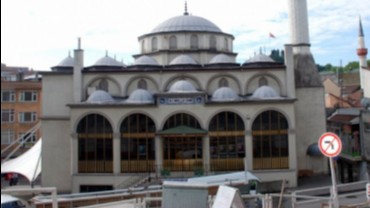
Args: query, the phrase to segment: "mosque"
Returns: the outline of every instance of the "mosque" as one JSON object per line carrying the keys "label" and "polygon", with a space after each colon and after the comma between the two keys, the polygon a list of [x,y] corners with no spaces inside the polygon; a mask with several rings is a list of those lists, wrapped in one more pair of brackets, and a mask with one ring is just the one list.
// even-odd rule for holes
{"label": "mosque", "polygon": [[126,65],[106,55],[90,66],[84,66],[84,52],[79,41],[73,57],[69,56],[43,75],[42,146],[42,186],[56,186],[59,192],[75,192],[122,188],[135,178],[144,177],[211,175],[221,173],[247,170],[259,177],[262,182],[280,181],[285,178],[289,187],[297,186],[298,175],[304,173],[318,174],[327,172],[327,160],[308,151],[326,130],[324,91],[310,50],[306,1],[289,0],[292,42],[285,46],[285,63],[277,63],[266,55],[258,54],[242,63],[236,63],[237,53],[233,51],[234,36],[223,31],[214,23],[202,17],[190,15],[186,8],[183,14],[164,21],[146,34],[139,36],[140,53],[133,55],[135,62],[131,65]]}

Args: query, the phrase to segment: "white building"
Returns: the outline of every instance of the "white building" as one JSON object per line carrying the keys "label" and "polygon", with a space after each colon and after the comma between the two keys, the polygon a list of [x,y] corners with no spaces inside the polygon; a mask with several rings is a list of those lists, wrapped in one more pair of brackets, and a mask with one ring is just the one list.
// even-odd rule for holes
{"label": "white building", "polygon": [[[309,47],[308,39],[299,39],[307,42],[295,42],[285,47],[285,64],[277,63],[263,54],[259,54],[241,64],[234,61],[237,54],[233,51],[233,35],[224,32],[212,22],[201,17],[189,15],[187,11],[182,15],[171,18],[156,26],[150,33],[140,36],[141,53],[134,55],[135,63],[129,67],[108,56],[102,57],[92,66],[84,66],[83,61],[84,52],[79,45],[75,51],[73,58],[69,56],[49,72],[43,73],[43,107],[42,128],[43,140],[42,155],[43,161],[42,180],[43,186],[56,186],[58,191],[69,192],[122,188],[136,177],[151,175],[159,177],[169,172],[172,176],[192,175],[195,171],[207,175],[223,172],[242,171],[246,162],[247,169],[255,174],[263,181],[287,180],[290,186],[296,186],[299,173],[322,173],[327,171],[327,163],[323,157],[307,155],[307,150],[325,131],[324,91],[321,82],[317,83],[318,76]],[[307,27],[303,31],[308,31],[308,23],[298,24],[307,20],[307,10],[305,18],[295,17],[291,27]],[[302,5],[292,5],[292,15],[307,9],[304,0]]]}

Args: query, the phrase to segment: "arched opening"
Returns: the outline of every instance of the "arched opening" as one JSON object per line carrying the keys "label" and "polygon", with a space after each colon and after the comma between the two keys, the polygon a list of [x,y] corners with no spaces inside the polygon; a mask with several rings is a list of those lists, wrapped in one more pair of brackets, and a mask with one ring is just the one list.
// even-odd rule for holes
{"label": "arched opening", "polygon": [[225,78],[221,78],[219,81],[219,87],[228,87],[229,85],[228,80]]}
{"label": "arched opening", "polygon": [[145,115],[141,114],[133,114],[124,119],[122,123],[120,128],[121,138],[121,172],[150,172],[154,171],[155,157],[155,146],[154,142],[155,134],[155,125],[152,119]]}
{"label": "arched opening", "polygon": [[202,138],[206,133],[206,131],[202,130],[197,120],[192,116],[188,114],[183,113],[179,113],[170,117],[166,122],[164,126],[163,131],[159,132],[163,139],[163,145],[164,149],[163,158],[164,160],[163,169],[171,171],[193,171],[203,168],[202,153]]}
{"label": "arched opening", "polygon": [[261,77],[258,81],[258,83],[259,87],[263,86],[267,86],[268,85],[268,81],[266,77]]}
{"label": "arched opening", "polygon": [[152,51],[157,51],[158,49],[158,42],[156,37],[153,37],[151,41],[151,47]]}
{"label": "arched opening", "polygon": [[138,82],[138,87],[137,85],[138,89],[143,89],[147,90],[147,83],[145,79],[140,79]]}
{"label": "arched opening", "polygon": [[224,49],[225,51],[229,51],[228,43],[228,39],[226,38],[224,38]]}
{"label": "arched opening", "polygon": [[191,42],[190,40],[191,44],[191,49],[198,49],[199,48],[199,44],[198,37],[197,35],[192,35],[191,38]]}
{"label": "arched opening", "polygon": [[176,36],[171,36],[170,39],[169,45],[170,49],[177,49],[177,40]]}
{"label": "arched opening", "polygon": [[217,46],[217,43],[216,38],[213,34],[212,36],[211,34],[209,42],[210,46],[211,51],[212,50],[216,50]]}
{"label": "arched opening", "polygon": [[101,79],[98,86],[98,89],[103,90],[107,92],[110,92],[108,90],[109,84],[107,79]]}
{"label": "arched opening", "polygon": [[244,124],[241,117],[235,113],[231,112],[221,112],[212,118],[209,127],[210,146],[211,162],[211,171],[229,171],[244,170],[244,165],[243,160],[245,156],[245,143]]}
{"label": "arched opening", "polygon": [[285,169],[289,168],[289,163],[288,124],[287,120],[283,114],[279,112],[271,110],[272,111],[266,111],[262,113],[254,120],[252,128],[253,144],[253,170],[264,169]]}
{"label": "arched opening", "polygon": [[108,120],[104,117],[100,115],[96,114],[91,114],[84,117],[79,123],[77,127],[78,141],[78,173],[113,173],[113,131],[111,126]]}

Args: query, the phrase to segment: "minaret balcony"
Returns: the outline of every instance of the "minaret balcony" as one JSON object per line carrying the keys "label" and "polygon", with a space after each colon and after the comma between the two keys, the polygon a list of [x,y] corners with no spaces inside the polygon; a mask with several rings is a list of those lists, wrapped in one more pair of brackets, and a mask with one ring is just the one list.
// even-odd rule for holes
{"label": "minaret balcony", "polygon": [[360,56],[366,56],[367,54],[367,48],[360,48],[358,49],[357,50],[357,55]]}

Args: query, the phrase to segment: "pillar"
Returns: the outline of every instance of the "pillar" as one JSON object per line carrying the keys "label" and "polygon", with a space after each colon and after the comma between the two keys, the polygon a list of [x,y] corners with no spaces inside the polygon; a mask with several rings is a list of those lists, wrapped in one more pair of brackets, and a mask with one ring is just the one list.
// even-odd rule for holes
{"label": "pillar", "polygon": [[246,156],[244,163],[244,167],[246,171],[250,171],[253,170],[253,143],[252,132],[251,130],[247,130],[245,136],[245,158]]}
{"label": "pillar", "polygon": [[163,168],[163,138],[159,137],[161,136],[156,135],[155,138],[155,164],[156,174],[159,175],[160,175],[160,172]]}
{"label": "pillar", "polygon": [[210,170],[210,139],[208,135],[207,135],[203,137],[202,138],[202,144],[203,156],[202,154],[203,160],[203,164],[204,174],[207,176]]}
{"label": "pillar", "polygon": [[121,149],[120,134],[119,132],[117,133],[113,133],[113,173],[116,174],[120,174],[121,172],[121,156],[120,158]]}
{"label": "pillar", "polygon": [[72,148],[71,146],[71,153],[72,164],[71,171],[71,175],[77,174],[78,172],[78,134],[76,133],[72,133],[71,136],[72,140],[71,141]]}

